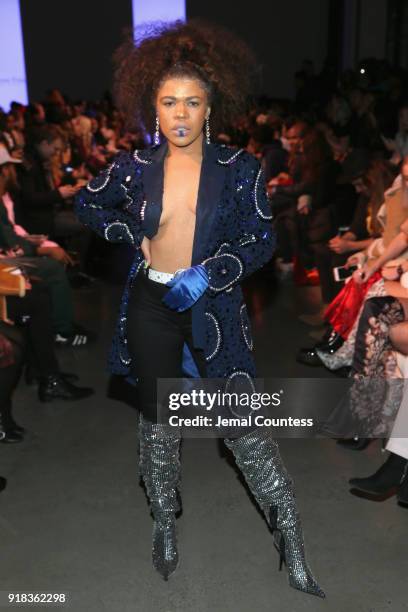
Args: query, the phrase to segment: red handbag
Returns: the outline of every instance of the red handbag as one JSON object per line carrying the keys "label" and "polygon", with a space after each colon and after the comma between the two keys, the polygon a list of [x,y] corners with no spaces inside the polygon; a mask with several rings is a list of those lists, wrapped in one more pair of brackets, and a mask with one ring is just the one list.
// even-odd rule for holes
{"label": "red handbag", "polygon": [[358,284],[352,279],[347,283],[329,305],[324,313],[324,319],[330,323],[332,327],[343,339],[347,339],[357,317],[366,295],[371,286],[381,278],[380,272],[377,272],[370,277],[368,281],[362,284]]}

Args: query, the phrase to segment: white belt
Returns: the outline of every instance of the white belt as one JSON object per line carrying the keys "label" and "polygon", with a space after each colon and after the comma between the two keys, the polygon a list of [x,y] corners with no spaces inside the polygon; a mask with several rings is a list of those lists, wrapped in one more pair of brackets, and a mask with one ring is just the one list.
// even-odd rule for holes
{"label": "white belt", "polygon": [[152,268],[148,268],[148,277],[149,279],[159,283],[165,284],[171,280],[175,275],[174,273],[161,272],[153,269]]}

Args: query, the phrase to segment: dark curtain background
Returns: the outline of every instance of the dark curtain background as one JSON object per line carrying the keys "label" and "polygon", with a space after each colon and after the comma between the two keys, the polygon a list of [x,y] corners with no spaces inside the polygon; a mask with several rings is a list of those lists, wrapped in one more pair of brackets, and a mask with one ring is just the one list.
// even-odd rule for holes
{"label": "dark curtain background", "polygon": [[106,89],[111,87],[112,70],[111,57],[120,40],[123,29],[130,26],[132,21],[131,0],[20,0],[29,96],[32,101],[41,99],[48,89],[56,87],[73,98],[83,98],[98,99]]}

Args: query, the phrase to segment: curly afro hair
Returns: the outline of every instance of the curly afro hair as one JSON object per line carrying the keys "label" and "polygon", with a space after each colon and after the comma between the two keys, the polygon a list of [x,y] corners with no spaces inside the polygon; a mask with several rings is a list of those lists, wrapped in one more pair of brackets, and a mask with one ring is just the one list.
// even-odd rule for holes
{"label": "curly afro hair", "polygon": [[124,112],[127,124],[131,127],[143,125],[147,131],[153,132],[155,116],[155,95],[161,83],[168,77],[186,76],[198,79],[208,93],[211,106],[211,125],[216,130],[224,128],[232,123],[236,117],[245,110],[248,96],[251,91],[255,68],[255,57],[245,42],[226,29],[199,19],[194,19],[186,23],[179,21],[168,24],[149,24],[144,31],[145,36],[139,44],[135,43],[132,36],[128,36],[115,53],[114,92],[118,108]]}

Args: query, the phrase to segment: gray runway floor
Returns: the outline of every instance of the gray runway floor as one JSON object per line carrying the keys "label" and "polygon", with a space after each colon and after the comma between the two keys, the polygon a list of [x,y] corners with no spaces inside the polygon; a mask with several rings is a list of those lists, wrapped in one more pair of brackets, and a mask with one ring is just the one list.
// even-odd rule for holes
{"label": "gray runway floor", "polygon": [[[105,357],[119,296],[118,288],[98,283],[90,292],[76,292],[80,317],[91,326],[101,320],[99,341],[89,348],[59,351],[64,369],[79,372],[82,382],[98,389],[90,402],[39,404],[34,389],[21,384],[15,400],[15,416],[29,431],[23,444],[1,446],[1,474],[8,478],[8,486],[0,496],[0,561],[1,591],[68,593],[70,604],[63,608],[81,612],[270,612],[320,612],[401,612],[408,609],[407,572],[408,509],[399,508],[394,497],[380,504],[351,496],[347,483],[350,476],[371,474],[383,460],[379,443],[372,444],[364,453],[342,450],[331,440],[281,440],[281,453],[293,477],[302,518],[309,561],[328,597],[324,601],[289,588],[285,571],[278,572],[278,558],[266,525],[218,440],[185,440],[183,446],[183,514],[178,523],[181,563],[167,584],[153,571],[150,558],[151,520],[144,492],[138,483],[137,412],[129,406],[106,397]],[[260,375],[310,376],[309,370],[293,362],[297,346],[314,341],[308,336],[309,329],[295,317],[300,307],[289,285],[277,289],[267,286],[251,294],[256,352]],[[313,311],[317,288],[302,292],[303,305]]]}

